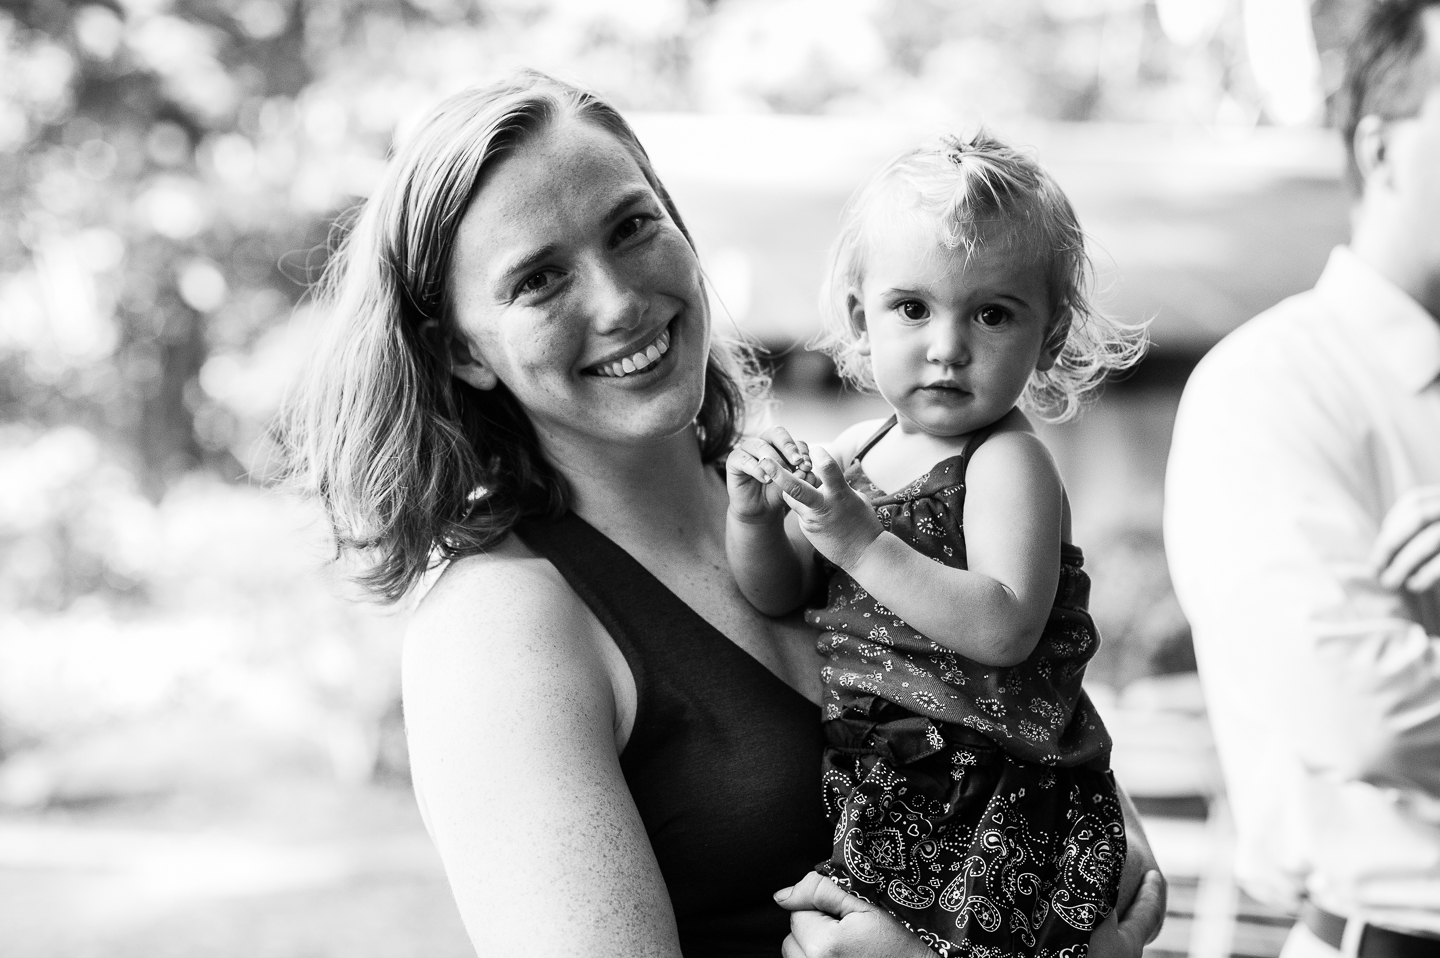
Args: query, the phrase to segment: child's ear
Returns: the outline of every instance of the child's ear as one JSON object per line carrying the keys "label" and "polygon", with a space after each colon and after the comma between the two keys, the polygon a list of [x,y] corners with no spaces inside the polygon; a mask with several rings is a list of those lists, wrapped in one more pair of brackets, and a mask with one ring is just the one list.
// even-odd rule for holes
{"label": "child's ear", "polygon": [[1064,315],[1053,318],[1050,330],[1042,347],[1036,366],[1037,371],[1048,371],[1054,366],[1067,340],[1070,326],[1070,319],[1068,312]]}
{"label": "child's ear", "polygon": [[856,332],[855,350],[859,355],[870,356],[870,347],[863,303],[860,298],[858,290],[852,290],[847,296],[846,304],[851,329]]}
{"label": "child's ear", "polygon": [[480,391],[492,390],[500,383],[493,369],[459,335],[451,340],[450,349],[452,375]]}

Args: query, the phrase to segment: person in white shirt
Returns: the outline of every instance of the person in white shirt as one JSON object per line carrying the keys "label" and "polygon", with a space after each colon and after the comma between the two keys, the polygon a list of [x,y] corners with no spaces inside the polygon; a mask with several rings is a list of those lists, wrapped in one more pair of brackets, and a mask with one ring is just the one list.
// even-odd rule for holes
{"label": "person in white shirt", "polygon": [[1284,301],[1231,334],[1204,358],[1187,384],[1176,423],[1167,475],[1165,535],[1175,589],[1189,619],[1236,828],[1238,878],[1251,895],[1299,912],[1282,957],[1440,955],[1440,0],[1387,0],[1372,7],[1348,58],[1343,115],[1353,199],[1351,243],[1334,251],[1314,289]]}

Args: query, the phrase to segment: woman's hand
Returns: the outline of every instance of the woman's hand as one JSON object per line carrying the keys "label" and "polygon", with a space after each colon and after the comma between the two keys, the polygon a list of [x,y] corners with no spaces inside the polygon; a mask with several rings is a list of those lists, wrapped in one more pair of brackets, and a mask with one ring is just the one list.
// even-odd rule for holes
{"label": "woman's hand", "polygon": [[793,473],[779,469],[774,478],[774,484],[779,486],[785,501],[796,513],[800,529],[816,550],[840,568],[851,571],[865,550],[885,531],[869,502],[849,485],[838,462],[823,447],[815,450],[814,481],[805,481]]}
{"label": "woman's hand", "polygon": [[[880,908],[848,894],[827,879],[812,871],[796,885],[777,893],[776,901],[791,913],[791,933],[782,944],[782,958],[934,958],[934,952],[892,916]],[[1140,958],[1145,945],[1157,936],[1165,915],[1165,882],[1159,870],[1147,871],[1135,895],[1118,921],[1113,913],[1091,936],[1089,958]]]}
{"label": "woman's hand", "polygon": [[1166,915],[1167,885],[1150,845],[1138,810],[1126,791],[1117,784],[1117,796],[1121,806],[1127,838],[1127,851],[1120,883],[1117,907],[1092,936],[1090,958],[1138,958],[1143,947],[1158,936]]}
{"label": "woman's hand", "polygon": [[791,913],[791,932],[782,943],[782,958],[935,958],[935,954],[888,912],[846,893],[828,879],[812,871],[797,884],[775,894],[776,902]]}
{"label": "woman's hand", "polygon": [[1157,869],[1146,872],[1134,897],[1117,921],[1116,916],[1123,910],[1119,906],[1095,931],[1090,941],[1089,958],[1140,958],[1144,947],[1158,935],[1165,916],[1166,889],[1163,877]]}
{"label": "woman's hand", "polygon": [[811,462],[807,444],[794,438],[782,427],[776,426],[765,431],[757,437],[744,440],[731,452],[726,462],[727,484],[730,500],[730,513],[739,521],[753,523],[782,518],[786,508],[780,485],[774,479],[783,472],[804,481],[809,481]]}

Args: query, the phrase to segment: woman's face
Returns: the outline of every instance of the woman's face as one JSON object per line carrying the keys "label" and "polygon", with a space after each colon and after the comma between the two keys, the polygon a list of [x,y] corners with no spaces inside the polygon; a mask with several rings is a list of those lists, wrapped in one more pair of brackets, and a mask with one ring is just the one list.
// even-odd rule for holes
{"label": "woman's face", "polygon": [[709,337],[708,309],[695,254],[629,152],[607,132],[582,121],[564,119],[525,142],[487,172],[459,227],[448,280],[454,314],[473,361],[455,365],[454,374],[481,390],[503,383],[520,401],[552,456],[569,446],[645,445],[673,435],[691,425],[702,404]]}

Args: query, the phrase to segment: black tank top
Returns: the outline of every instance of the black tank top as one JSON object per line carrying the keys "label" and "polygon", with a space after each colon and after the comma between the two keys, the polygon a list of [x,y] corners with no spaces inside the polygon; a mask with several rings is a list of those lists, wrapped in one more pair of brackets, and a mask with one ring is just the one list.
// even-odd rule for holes
{"label": "black tank top", "polygon": [[554,522],[525,524],[515,531],[533,551],[551,561],[616,642],[634,675],[638,696],[634,729],[619,761],[668,888],[685,958],[776,956],[788,931],[788,914],[772,901],[772,893],[799,880],[829,853],[831,833],[824,815],[819,774],[823,742],[819,709],[689,608],[630,555],[574,513]]}

